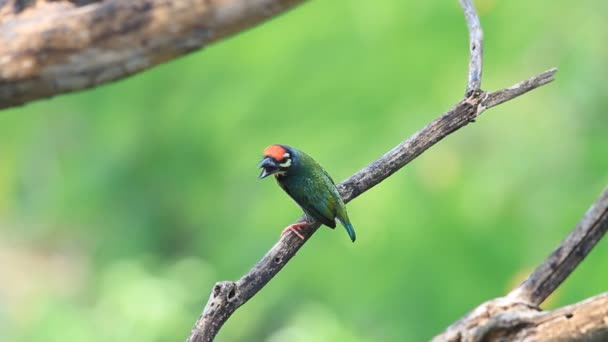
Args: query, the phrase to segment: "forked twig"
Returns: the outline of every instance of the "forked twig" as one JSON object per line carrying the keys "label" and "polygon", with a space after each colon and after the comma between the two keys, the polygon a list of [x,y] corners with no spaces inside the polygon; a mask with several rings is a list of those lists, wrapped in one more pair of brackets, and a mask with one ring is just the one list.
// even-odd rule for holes
{"label": "forked twig", "polygon": [[[350,201],[379,183],[400,169],[446,136],[472,122],[485,110],[514,98],[551,81],[557,69],[554,68],[508,88],[491,93],[487,93],[479,89],[481,82],[482,50],[482,33],[478,17],[470,0],[461,0],[471,38],[471,45],[467,91],[467,96],[452,108],[407,139],[338,185],[338,189],[345,203]],[[284,235],[249,272],[237,281],[220,281],[214,286],[208,302],[191,332],[188,342],[212,341],[222,326],[232,313],[257,293],[282,269],[318,228],[318,224],[302,229],[305,239],[298,238],[291,234]]]}

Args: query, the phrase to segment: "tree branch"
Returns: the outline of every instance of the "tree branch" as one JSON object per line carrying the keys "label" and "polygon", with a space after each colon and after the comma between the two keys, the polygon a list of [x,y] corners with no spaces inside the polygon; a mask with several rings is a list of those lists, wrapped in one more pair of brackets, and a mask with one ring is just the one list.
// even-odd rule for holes
{"label": "tree branch", "polygon": [[[523,340],[523,337],[534,336],[534,341],[573,341],[577,340],[600,341],[608,340],[608,293],[599,296],[574,305],[549,312],[542,312],[537,306],[551,294],[583,259],[597,243],[608,229],[608,188],[606,188],[598,200],[594,203],[571,233],[560,245],[521,285],[506,296],[485,302],[462,318],[433,339],[433,342],[467,342],[490,341],[499,336],[509,340]],[[595,339],[599,333],[604,339]]]}
{"label": "tree branch", "polygon": [[[557,69],[554,68],[511,87],[492,93],[487,93],[479,89],[481,80],[482,40],[482,32],[476,12],[470,0],[461,0],[471,37],[471,47],[469,77],[466,97],[451,109],[382,156],[359,171],[337,186],[345,204],[379,183],[397,171],[446,136],[472,122],[485,110],[514,98],[551,81]],[[250,271],[237,281],[220,281],[214,286],[208,302],[192,330],[188,342],[205,342],[212,341],[230,315],[263,288],[286,264],[319,228],[319,223],[301,230],[306,239],[302,240],[291,234],[284,235]],[[298,222],[305,218],[301,217]]]}
{"label": "tree branch", "polygon": [[509,340],[516,341],[532,340],[539,341],[608,341],[608,292],[602,294],[573,305],[568,306],[552,311],[539,313],[530,321],[528,329],[521,329],[513,333]]}
{"label": "tree branch", "polygon": [[469,70],[466,94],[469,95],[474,91],[479,90],[481,85],[483,54],[483,34],[478,16],[471,0],[459,0],[460,4],[463,9],[469,32],[470,48]]}
{"label": "tree branch", "polygon": [[537,308],[504,298],[495,299],[481,305],[443,333],[434,338],[431,342],[528,341],[545,342],[562,341],[592,341],[599,342],[608,340],[608,292],[572,305],[563,307],[552,311],[541,311]]}
{"label": "tree branch", "polygon": [[552,68],[536,76],[505,89],[497,91],[488,95],[487,99],[481,104],[487,109],[496,106],[524,93],[550,82],[553,81],[554,74],[557,70],[557,68]]}
{"label": "tree branch", "polygon": [[515,301],[520,301],[531,305],[538,306],[559,286],[582,261],[605,234],[608,229],[608,188],[606,188],[600,197],[588,211],[579,223],[566,238],[540,266],[518,287],[508,294]]}
{"label": "tree branch", "polygon": [[207,45],[222,38],[244,30],[262,21],[277,15],[304,1],[302,0],[132,0],[128,1],[110,0],[73,0],[39,1],[8,0],[0,3],[0,109],[19,105],[34,100],[83,89],[124,78]]}
{"label": "tree branch", "polygon": [[464,99],[447,112],[443,114],[406,140],[389,151],[377,160],[368,165],[337,186],[345,202],[348,202],[394,173],[446,136],[472,122],[485,110],[512,99],[552,81],[557,70],[555,67],[551,69],[511,87],[491,93],[480,91],[474,92],[471,96]]}

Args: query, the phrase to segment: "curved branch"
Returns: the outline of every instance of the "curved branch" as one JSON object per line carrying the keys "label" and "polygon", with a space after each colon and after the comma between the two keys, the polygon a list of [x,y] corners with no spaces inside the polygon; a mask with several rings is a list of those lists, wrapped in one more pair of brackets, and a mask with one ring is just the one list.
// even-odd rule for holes
{"label": "curved branch", "polygon": [[51,2],[10,0],[0,3],[0,109],[19,105],[34,100],[83,89],[124,78],[205,46],[217,40],[244,30],[262,21],[277,15],[298,4],[304,0],[151,0],[60,0]]}

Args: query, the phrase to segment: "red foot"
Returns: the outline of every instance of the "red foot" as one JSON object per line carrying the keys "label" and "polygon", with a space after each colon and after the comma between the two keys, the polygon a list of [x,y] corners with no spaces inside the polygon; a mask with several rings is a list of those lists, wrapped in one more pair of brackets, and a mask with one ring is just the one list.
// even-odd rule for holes
{"label": "red foot", "polygon": [[298,223],[292,224],[288,226],[282,231],[281,236],[282,236],[288,232],[291,231],[301,239],[304,240],[305,238],[303,234],[299,231],[299,228],[307,226],[311,224],[312,223],[306,222],[302,222]]}

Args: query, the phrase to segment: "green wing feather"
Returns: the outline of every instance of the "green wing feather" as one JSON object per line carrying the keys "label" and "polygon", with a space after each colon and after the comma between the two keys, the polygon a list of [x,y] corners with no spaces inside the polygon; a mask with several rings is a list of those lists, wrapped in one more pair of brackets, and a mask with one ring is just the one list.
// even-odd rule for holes
{"label": "green wing feather", "polygon": [[336,224],[335,220],[337,212],[336,200],[327,184],[321,185],[326,188],[321,191],[316,191],[310,192],[304,195],[307,199],[306,203],[309,203],[303,209],[311,214],[315,218],[327,226],[334,228]]}
{"label": "green wing feather", "polygon": [[312,179],[307,177],[298,179],[298,185],[295,186],[289,182],[279,183],[283,189],[287,192],[289,196],[293,198],[298,205],[305,211],[307,215],[325,225],[334,228],[336,224],[335,220],[336,216],[336,202],[331,193],[323,182],[316,182]]}
{"label": "green wing feather", "polygon": [[349,220],[345,206],[340,195],[335,187],[335,183],[329,174],[321,167],[325,177],[330,182],[329,187],[329,191],[332,195],[333,203],[332,205],[334,213],[334,217],[333,221],[335,226],[335,218],[343,225],[352,241],[353,243],[356,239],[356,235],[353,227]]}

